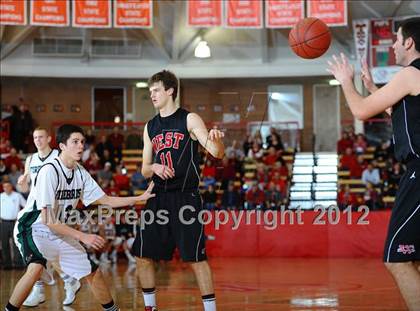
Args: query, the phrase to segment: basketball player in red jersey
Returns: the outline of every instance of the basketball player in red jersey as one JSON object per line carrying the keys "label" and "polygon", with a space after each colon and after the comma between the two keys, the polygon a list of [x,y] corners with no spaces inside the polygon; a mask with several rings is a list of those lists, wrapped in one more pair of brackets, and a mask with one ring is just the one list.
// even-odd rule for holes
{"label": "basketball player in red jersey", "polygon": [[[156,221],[139,229],[132,249],[133,254],[137,257],[137,269],[142,288],[146,311],[156,310],[154,260],[170,260],[177,246],[183,261],[191,263],[201,294],[205,311],[215,311],[216,307],[212,276],[205,250],[205,241],[203,224],[198,221],[198,215],[202,208],[202,202],[199,191],[200,174],[198,144],[202,145],[213,157],[222,158],[224,154],[224,146],[222,140],[224,133],[216,129],[208,131],[200,116],[177,107],[175,103],[178,87],[178,80],[174,74],[164,70],[152,76],[149,81],[150,94],[154,107],[159,110],[158,114],[146,124],[144,131],[144,142],[142,174],[147,178],[152,177],[155,184],[154,192],[156,196],[147,203],[144,211],[152,212],[155,216],[162,211],[168,216],[168,222],[160,222]],[[181,213],[185,207],[189,208],[182,216]]]}
{"label": "basketball player in red jersey", "polygon": [[405,66],[384,86],[378,89],[373,83],[366,65],[362,70],[362,78],[367,88],[372,94],[365,98],[359,95],[353,84],[354,69],[348,62],[347,58],[342,54],[341,60],[334,56],[334,61],[329,63],[329,71],[340,82],[348,104],[354,116],[361,120],[365,120],[385,110],[391,114],[392,122],[395,157],[398,161],[405,163],[407,170],[401,178],[389,225],[387,238],[384,250],[383,261],[395,280],[407,305],[410,310],[420,310],[420,82],[420,18],[416,17],[403,22],[397,31],[397,39],[393,46],[397,65]]}

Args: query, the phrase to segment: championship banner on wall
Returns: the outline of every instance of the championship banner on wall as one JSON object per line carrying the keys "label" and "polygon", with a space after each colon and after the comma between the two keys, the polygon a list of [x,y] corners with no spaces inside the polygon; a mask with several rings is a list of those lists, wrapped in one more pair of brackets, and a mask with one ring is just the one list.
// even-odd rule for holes
{"label": "championship banner on wall", "polygon": [[265,2],[265,22],[267,28],[290,28],[294,26],[299,20],[304,18],[304,0],[269,0]]}
{"label": "championship banner on wall", "polygon": [[0,25],[26,25],[27,22],[26,17],[26,0],[1,0],[0,5]]}
{"label": "championship banner on wall", "polygon": [[371,20],[371,65],[374,67],[380,67],[391,66],[395,65],[395,56],[392,47],[393,43],[396,39],[396,35],[393,31],[393,20],[389,18],[384,19],[377,19]]}
{"label": "championship banner on wall", "polygon": [[366,59],[369,61],[368,57],[369,35],[369,29],[370,21],[367,19],[362,19],[358,20],[353,20],[353,30],[356,52],[357,59],[360,64],[361,59]]}
{"label": "championship banner on wall", "polygon": [[227,28],[263,28],[263,19],[262,0],[227,0],[224,1],[226,14],[225,15],[225,24]]}
{"label": "championship banner on wall", "polygon": [[307,17],[315,17],[322,20],[329,26],[347,26],[348,21],[347,20],[348,11],[347,6],[347,0],[307,0]]}
{"label": "championship banner on wall", "polygon": [[119,28],[153,28],[153,4],[152,0],[113,0],[114,8],[114,27]]}
{"label": "championship banner on wall", "polygon": [[72,26],[75,27],[98,28],[111,28],[111,7],[110,0],[76,0],[72,2]]}
{"label": "championship banner on wall", "polygon": [[205,27],[222,26],[222,1],[220,0],[207,1],[195,0],[187,0],[187,25],[191,27]]}
{"label": "championship banner on wall", "polygon": [[30,3],[30,25],[49,26],[69,26],[69,22],[70,4],[68,0],[31,0]]}

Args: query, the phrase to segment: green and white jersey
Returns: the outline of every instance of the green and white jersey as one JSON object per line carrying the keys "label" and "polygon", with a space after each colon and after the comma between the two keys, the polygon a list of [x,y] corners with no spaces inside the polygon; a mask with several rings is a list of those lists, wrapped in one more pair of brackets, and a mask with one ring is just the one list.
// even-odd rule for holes
{"label": "green and white jersey", "polygon": [[25,208],[21,210],[18,216],[18,226],[19,232],[34,229],[51,232],[49,228],[43,223],[40,215],[43,208],[52,208],[56,219],[60,217],[61,222],[65,222],[72,209],[76,208],[80,199],[85,206],[89,205],[104,196],[105,194],[88,172],[78,163],[74,169],[68,169],[58,156],[52,162],[44,164],[39,170],[38,174],[35,179],[28,198]]}
{"label": "green and white jersey", "polygon": [[59,151],[56,149],[52,149],[49,154],[45,157],[40,157],[39,153],[35,153],[30,156],[29,165],[30,177],[32,186],[34,182],[38,172],[43,165],[51,162],[59,155]]}

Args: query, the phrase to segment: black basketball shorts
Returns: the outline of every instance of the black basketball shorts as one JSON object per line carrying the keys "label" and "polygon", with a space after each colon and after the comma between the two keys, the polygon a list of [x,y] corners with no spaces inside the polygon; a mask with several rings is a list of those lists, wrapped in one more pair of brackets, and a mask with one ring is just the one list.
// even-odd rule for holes
{"label": "black basketball shorts", "polygon": [[[155,197],[148,200],[145,207],[141,212],[140,223],[138,227],[132,250],[133,256],[149,258],[155,260],[171,260],[175,249],[178,248],[182,260],[186,262],[197,262],[206,260],[204,227],[203,223],[199,218],[199,214],[202,209],[202,200],[198,191],[188,192],[172,191],[170,192],[157,192]],[[155,219],[152,222],[151,216]]]}
{"label": "black basketball shorts", "polygon": [[384,262],[395,262],[420,261],[420,160],[412,160],[407,165],[407,170],[401,178],[389,225],[387,237],[385,245],[383,258]]}

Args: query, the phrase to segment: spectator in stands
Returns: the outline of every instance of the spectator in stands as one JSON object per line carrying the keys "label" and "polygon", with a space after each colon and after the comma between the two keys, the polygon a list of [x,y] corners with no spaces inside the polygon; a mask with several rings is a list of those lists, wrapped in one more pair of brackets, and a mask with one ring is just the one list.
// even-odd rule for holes
{"label": "spectator in stands", "polygon": [[398,186],[401,178],[405,171],[402,168],[400,163],[398,162],[397,162],[393,164],[392,170],[393,171],[389,172],[388,180],[389,184],[392,184]]}
{"label": "spectator in stands", "polygon": [[248,153],[247,157],[257,161],[262,159],[264,155],[263,149],[261,147],[258,143],[254,141],[254,142],[251,149],[248,152]]}
{"label": "spectator in stands", "polygon": [[16,148],[11,148],[9,156],[6,157],[4,162],[5,162],[6,167],[10,170],[11,170],[11,165],[14,164],[16,165],[18,169],[22,169],[23,165],[22,166],[22,161],[18,155],[17,156],[17,152]]}
{"label": "spectator in stands", "polygon": [[289,171],[287,166],[284,160],[280,157],[279,157],[278,161],[274,163],[274,167],[270,170],[269,178],[271,179],[274,176],[275,172],[279,172],[280,176],[284,177],[288,177],[289,175]]}
{"label": "spectator in stands", "polygon": [[32,140],[31,134],[34,128],[34,123],[33,118],[31,113],[28,109],[28,107],[24,102],[23,98],[19,98],[20,105],[19,107],[21,114],[21,122],[23,123],[23,127],[24,143],[26,142],[23,147],[23,152],[25,153],[29,152],[27,148],[29,144],[29,141],[33,141]]}
{"label": "spectator in stands", "polygon": [[243,151],[241,149],[237,140],[233,140],[232,145],[227,147],[225,151],[225,154],[227,158],[233,160],[237,160],[241,161],[244,159],[245,155]]}
{"label": "spectator in stands", "polygon": [[287,182],[285,178],[281,176],[279,171],[276,171],[272,177],[270,181],[271,182],[273,182],[276,186],[278,191],[280,191],[283,197],[286,197],[287,191]]}
{"label": "spectator in stands", "polygon": [[263,158],[264,163],[268,166],[271,166],[278,161],[279,157],[279,155],[277,151],[274,146],[270,146],[268,150],[268,154],[265,156]]}
{"label": "spectator in stands", "polygon": [[235,180],[236,176],[236,173],[235,168],[231,161],[226,157],[224,157],[222,161],[222,165],[223,169],[221,173],[221,183],[222,181],[221,189],[225,190],[227,187],[229,181]]}
{"label": "spectator in stands", "polygon": [[14,163],[13,163],[10,168],[10,171],[8,175],[9,177],[9,179],[14,188],[16,189],[17,183],[17,182],[19,178],[22,174],[22,173]]}
{"label": "spectator in stands", "polygon": [[203,182],[206,188],[209,185],[214,185],[216,181],[216,168],[210,159],[207,159],[202,171],[203,181]]}
{"label": "spectator in stands", "polygon": [[128,191],[130,187],[130,179],[127,175],[127,173],[126,169],[121,166],[123,165],[118,165],[116,168],[116,172],[113,176],[113,181],[114,179],[117,188],[121,190],[125,190]]}
{"label": "spectator in stands", "polygon": [[119,127],[115,126],[112,133],[108,136],[108,140],[112,146],[113,153],[113,157],[117,157],[121,162],[122,155],[122,151],[124,143],[125,140],[123,135],[119,132]]}
{"label": "spectator in stands", "polygon": [[350,187],[351,186],[342,184],[340,187],[340,191],[338,193],[337,197],[337,201],[338,207],[342,210],[346,209],[348,206],[352,206],[357,203],[356,196],[350,191]]}
{"label": "spectator in stands", "polygon": [[243,144],[243,150],[245,155],[248,155],[249,150],[252,148],[253,143],[253,139],[251,135],[247,134],[246,138]]}
{"label": "spectator in stands", "polygon": [[235,189],[234,184],[234,182],[229,182],[227,190],[225,190],[222,196],[222,208],[225,209],[231,210],[231,209],[235,210],[240,208],[240,196],[239,192]]}
{"label": "spectator in stands", "polygon": [[373,185],[377,185],[379,184],[381,180],[380,179],[379,169],[375,168],[372,162],[368,164],[366,169],[363,171],[362,176],[362,181],[367,185],[368,183],[372,183]]}
{"label": "spectator in stands", "polygon": [[363,135],[362,134],[358,134],[355,142],[353,147],[356,154],[363,154],[365,153],[368,146],[366,141]]}
{"label": "spectator in stands", "polygon": [[217,198],[217,194],[215,190],[213,185],[209,185],[205,192],[203,194],[203,198],[204,208],[210,210],[212,210],[216,208]]}
{"label": "spectator in stands", "polygon": [[340,154],[344,154],[347,148],[353,148],[353,142],[349,137],[348,133],[345,130],[344,132],[343,130],[341,139],[337,142],[337,153]]}
{"label": "spectator in stands", "polygon": [[0,178],[1,178],[9,173],[9,171],[4,162],[1,158],[0,161]]}
{"label": "spectator in stands", "polygon": [[379,208],[380,207],[379,196],[379,195],[377,191],[374,187],[372,183],[368,182],[366,184],[366,189],[363,197],[365,205],[367,205],[370,209],[375,210]]}
{"label": "spectator in stands", "polygon": [[138,150],[143,149],[143,140],[140,134],[139,135],[139,130],[132,126],[129,134],[126,139],[126,144],[125,148],[131,150]]}
{"label": "spectator in stands", "polygon": [[247,191],[245,195],[246,201],[244,205],[245,209],[250,209],[261,208],[264,206],[265,200],[265,194],[263,190],[263,186],[258,185],[258,183],[254,182],[250,188]]}
{"label": "spectator in stands", "polygon": [[112,178],[107,186],[107,187],[104,188],[104,192],[108,195],[113,196],[120,196],[120,190],[116,185],[115,181]]}
{"label": "spectator in stands", "polygon": [[380,147],[376,148],[374,155],[374,158],[378,161],[382,162],[387,160],[391,155],[390,146],[389,142],[385,142],[387,141],[381,143]]}
{"label": "spectator in stands", "polygon": [[273,136],[271,141],[271,145],[270,143],[269,147],[274,147],[277,151],[284,150],[284,146],[281,140],[278,139],[277,136]]}
{"label": "spectator in stands", "polygon": [[113,178],[113,173],[111,168],[111,164],[110,162],[106,162],[103,169],[99,171],[98,171],[97,175],[99,183],[103,181],[105,181],[109,183]]}
{"label": "spectator in stands", "polygon": [[270,133],[266,138],[267,149],[271,147],[273,142],[273,138],[275,137],[278,142],[281,142],[281,137],[276,128],[272,127],[270,127]]}
{"label": "spectator in stands", "polygon": [[96,137],[93,133],[91,128],[88,128],[85,133],[85,148],[89,148],[90,146],[95,145]]}
{"label": "spectator in stands", "polygon": [[2,136],[0,136],[0,151],[1,157],[5,156],[5,155],[10,153],[11,145],[10,147],[10,142],[6,137]]}
{"label": "spectator in stands", "polygon": [[96,153],[97,152],[91,152],[89,158],[84,164],[85,169],[95,178],[97,178],[97,174],[102,168],[99,157]]}
{"label": "spectator in stands", "polygon": [[357,159],[353,152],[352,148],[348,147],[345,152],[345,154],[341,157],[340,162],[340,169],[345,169],[350,170],[356,166],[357,164]]}
{"label": "spectator in stands", "polygon": [[8,117],[6,119],[9,123],[10,135],[10,139],[12,146],[18,150],[23,150],[24,140],[24,126],[21,121],[21,112],[17,106],[13,105],[11,108],[12,110],[12,114]]}
{"label": "spectator in stands", "polygon": [[256,167],[256,179],[259,184],[264,184],[265,186],[268,182],[268,176],[266,170],[266,165],[265,167],[264,163],[257,163]]}
{"label": "spectator in stands", "polygon": [[104,157],[104,152],[105,150],[109,150],[110,153],[113,153],[113,148],[112,144],[108,141],[106,136],[104,135],[103,134],[100,138],[100,142],[97,144],[96,145],[95,150],[99,157],[100,157],[101,160],[101,162]]}
{"label": "spectator in stands", "polygon": [[364,155],[358,155],[357,157],[357,161],[354,165],[350,167],[350,176],[351,178],[360,179],[362,176],[363,171],[366,169],[367,165],[367,163],[364,158]]}
{"label": "spectator in stands", "polygon": [[96,154],[95,147],[94,145],[89,145],[84,151],[82,157],[82,162],[86,162],[90,157],[90,155],[94,153]]}
{"label": "spectator in stands", "polygon": [[258,129],[254,134],[253,138],[253,142],[258,144],[259,148],[263,148],[263,139],[260,131]]}
{"label": "spectator in stands", "polygon": [[105,149],[103,153],[103,157],[101,158],[100,159],[101,166],[104,166],[107,162],[111,164],[111,170],[114,171],[116,166],[115,159],[112,155],[111,151],[107,149]]}
{"label": "spectator in stands", "polygon": [[131,184],[132,190],[133,192],[137,190],[146,190],[148,186],[147,181],[147,179],[142,175],[141,170],[141,164],[137,165],[136,170],[132,175],[131,178]]}
{"label": "spectator in stands", "polygon": [[268,185],[268,190],[265,191],[265,207],[268,209],[278,209],[282,203],[282,202],[284,198],[281,191],[278,191],[275,183],[271,181]]}

